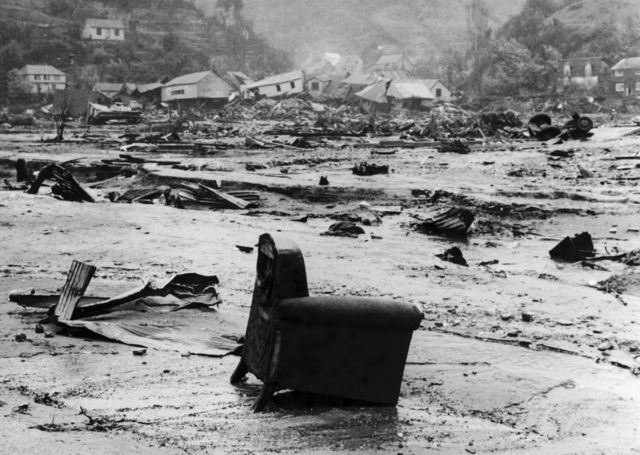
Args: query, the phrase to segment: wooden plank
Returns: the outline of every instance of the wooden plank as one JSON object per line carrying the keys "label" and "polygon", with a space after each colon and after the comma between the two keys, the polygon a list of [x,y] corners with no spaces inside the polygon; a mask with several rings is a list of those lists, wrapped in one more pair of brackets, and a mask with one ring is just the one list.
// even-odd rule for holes
{"label": "wooden plank", "polygon": [[62,289],[61,295],[55,308],[54,315],[57,321],[68,321],[72,319],[76,307],[83,295],[96,270],[96,267],[74,260],[68,273],[66,282]]}
{"label": "wooden plank", "polygon": [[246,209],[250,204],[250,203],[239,198],[230,195],[221,191],[215,190],[206,186],[202,184],[198,184],[200,188],[216,197],[225,201],[233,207],[237,209]]}

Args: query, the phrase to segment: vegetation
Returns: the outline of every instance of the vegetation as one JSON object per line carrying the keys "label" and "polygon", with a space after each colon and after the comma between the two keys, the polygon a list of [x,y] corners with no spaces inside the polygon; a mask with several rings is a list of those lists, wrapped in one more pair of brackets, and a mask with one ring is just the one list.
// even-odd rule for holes
{"label": "vegetation", "polygon": [[[256,35],[242,16],[242,0],[219,0],[218,14],[206,18],[189,0],[109,0],[95,1],[73,0],[42,0],[42,12],[51,18],[50,25],[36,27],[26,22],[3,22],[0,31],[0,58],[0,100],[9,100],[9,72],[26,64],[50,64],[69,73],[69,83],[75,86],[91,87],[97,80],[109,82],[152,82],[191,72],[214,69],[221,73],[230,70],[240,70],[255,74],[292,69],[287,55],[270,47],[263,39]],[[81,40],[81,32],[87,18],[105,18],[110,17],[129,17],[125,43],[92,43]]]}

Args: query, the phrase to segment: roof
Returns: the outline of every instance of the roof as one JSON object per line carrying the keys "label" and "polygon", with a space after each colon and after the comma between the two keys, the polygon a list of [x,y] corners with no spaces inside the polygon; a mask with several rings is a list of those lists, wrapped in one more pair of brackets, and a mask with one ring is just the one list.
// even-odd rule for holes
{"label": "roof", "polygon": [[394,71],[388,70],[384,70],[382,71],[375,71],[375,75],[381,78],[386,79],[398,80],[402,79],[406,79],[408,78],[406,72],[402,70]]}
{"label": "roof", "polygon": [[91,27],[110,28],[120,29],[124,29],[124,25],[122,19],[86,19],[86,25]]}
{"label": "roof", "polygon": [[631,58],[627,58],[623,59],[611,68],[613,70],[636,69],[640,68],[640,57],[633,57]]}
{"label": "roof", "polygon": [[426,87],[423,81],[419,80],[389,81],[381,80],[356,93],[356,96],[371,101],[378,103],[384,103],[388,102],[388,98],[393,98],[401,100],[412,99],[435,99],[430,90]]}
{"label": "roof", "polygon": [[423,81],[417,80],[408,80],[404,81],[393,81],[387,93],[387,95],[397,99],[434,99],[434,96],[424,83]]}
{"label": "roof", "polygon": [[211,71],[203,71],[205,72],[200,72],[183,75],[175,78],[166,83],[165,87],[180,85],[187,85],[196,84],[206,77],[214,73]]}
{"label": "roof", "polygon": [[356,93],[356,97],[357,96],[366,100],[372,101],[378,103],[384,104],[388,102],[388,99],[386,95],[387,89],[387,84],[390,84],[390,81],[377,81],[377,82],[367,87],[361,91]]}
{"label": "roof", "polygon": [[303,77],[303,73],[300,69],[292,72],[275,75],[261,80],[249,85],[246,89],[251,89],[271,85],[280,84],[304,78]]}
{"label": "roof", "polygon": [[113,92],[118,92],[122,89],[123,85],[122,83],[109,83],[99,82],[94,85],[93,90],[95,91],[99,91],[104,93]]}
{"label": "roof", "polygon": [[345,84],[354,85],[369,85],[375,82],[376,78],[374,75],[360,72],[355,72],[348,77],[343,81]]}
{"label": "roof", "polygon": [[20,74],[33,74],[44,75],[42,74],[49,75],[59,75],[63,76],[66,74],[52,66],[48,65],[26,65],[19,70]]}
{"label": "roof", "polygon": [[158,83],[139,84],[137,87],[137,91],[142,94],[152,91],[157,90],[162,88],[163,84],[158,82]]}

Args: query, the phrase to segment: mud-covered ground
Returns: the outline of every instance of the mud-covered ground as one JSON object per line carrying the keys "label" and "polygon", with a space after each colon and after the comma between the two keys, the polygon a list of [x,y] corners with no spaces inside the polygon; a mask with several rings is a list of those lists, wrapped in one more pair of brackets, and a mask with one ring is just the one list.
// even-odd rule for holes
{"label": "mud-covered ground", "polygon": [[[593,140],[546,147],[532,141],[478,145],[470,155],[439,154],[434,148],[400,149],[391,156],[372,156],[370,147],[354,145],[363,138],[328,140],[315,149],[233,150],[207,155],[162,155],[161,159],[180,160],[182,169],[144,164],[135,176],[94,183],[109,176],[96,170],[102,159],[119,157],[116,145],[75,142],[54,145],[40,143],[41,131],[0,136],[0,177],[13,181],[12,162],[22,157],[36,169],[46,162],[77,160],[68,167],[100,202],[84,204],[55,200],[44,189],[36,197],[17,191],[0,191],[0,297],[15,289],[59,290],[73,258],[99,267],[86,294],[111,296],[136,286],[140,279],[190,270],[219,276],[222,301],[217,314],[166,315],[167,325],[179,320],[186,332],[220,333],[217,315],[229,318],[232,335],[243,335],[255,277],[255,254],[241,253],[234,245],[254,245],[262,232],[282,232],[297,242],[304,254],[311,294],[381,296],[415,303],[426,317],[413,338],[397,408],[377,408],[282,392],[265,414],[252,414],[251,407],[261,387],[254,378],[238,389],[227,382],[238,357],[211,358],[150,349],[145,356],[134,356],[132,347],[85,335],[57,333],[50,339],[33,329],[43,312],[0,300],[0,452],[18,454],[49,453],[325,453],[334,451],[368,453],[633,453],[640,450],[640,379],[635,376],[640,360],[640,280],[634,267],[611,261],[597,262],[596,267],[551,261],[548,252],[564,236],[590,231],[599,254],[608,255],[640,248],[640,200],[638,159],[615,159],[637,154],[640,139],[621,136],[628,128],[599,128]],[[185,181],[220,182],[223,188],[260,190],[261,208],[242,211],[182,210],[162,205],[114,204],[105,199],[109,192]],[[413,227],[414,217],[435,204],[465,206],[477,212],[473,234],[465,241],[418,233]],[[385,215],[357,239],[320,236],[336,219],[372,217],[358,205],[364,200],[371,206],[402,206],[402,213]],[[355,177],[349,168],[363,160],[391,166],[389,176]],[[443,262],[435,256],[454,245],[460,247],[470,267]],[[602,293],[595,284],[618,274],[619,294]],[[245,163],[267,166],[249,173]],[[321,175],[329,178],[329,187],[317,186]],[[115,136],[120,130],[105,128],[103,132]],[[581,178],[578,165],[592,174]]]}

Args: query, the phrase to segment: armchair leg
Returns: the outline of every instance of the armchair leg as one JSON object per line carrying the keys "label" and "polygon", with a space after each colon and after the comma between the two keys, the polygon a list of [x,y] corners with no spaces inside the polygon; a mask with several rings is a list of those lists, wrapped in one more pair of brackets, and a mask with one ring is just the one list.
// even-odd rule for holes
{"label": "armchair leg", "polygon": [[245,377],[249,370],[247,364],[242,357],[239,362],[230,379],[231,384],[236,384],[242,381]]}
{"label": "armchair leg", "polygon": [[257,413],[262,411],[271,399],[276,390],[275,384],[269,383],[264,383],[262,390],[254,406],[254,412]]}

